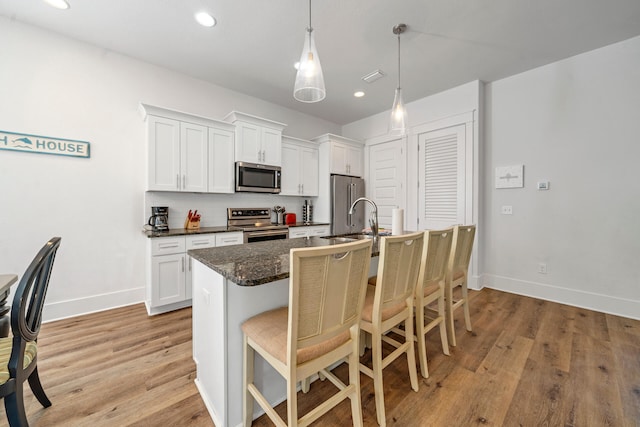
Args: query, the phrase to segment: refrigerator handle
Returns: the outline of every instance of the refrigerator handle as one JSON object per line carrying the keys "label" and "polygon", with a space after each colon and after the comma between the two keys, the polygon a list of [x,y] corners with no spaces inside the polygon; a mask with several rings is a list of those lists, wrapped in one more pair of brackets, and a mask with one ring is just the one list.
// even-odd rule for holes
{"label": "refrigerator handle", "polygon": [[349,208],[351,207],[352,199],[352,188],[353,184],[349,182],[348,186],[348,190],[347,197],[348,195],[347,206],[347,219],[348,225],[350,228],[352,224],[351,215],[350,213],[349,215]]}

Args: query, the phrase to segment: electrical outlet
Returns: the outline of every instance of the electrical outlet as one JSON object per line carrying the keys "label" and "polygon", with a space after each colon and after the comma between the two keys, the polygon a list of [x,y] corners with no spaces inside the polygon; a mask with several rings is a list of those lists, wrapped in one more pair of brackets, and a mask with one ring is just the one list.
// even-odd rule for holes
{"label": "electrical outlet", "polygon": [[502,214],[505,215],[512,215],[513,213],[512,206],[508,205],[504,206],[502,206],[501,211]]}
{"label": "electrical outlet", "polygon": [[543,274],[547,274],[547,264],[545,263],[539,263],[538,266],[538,273]]}

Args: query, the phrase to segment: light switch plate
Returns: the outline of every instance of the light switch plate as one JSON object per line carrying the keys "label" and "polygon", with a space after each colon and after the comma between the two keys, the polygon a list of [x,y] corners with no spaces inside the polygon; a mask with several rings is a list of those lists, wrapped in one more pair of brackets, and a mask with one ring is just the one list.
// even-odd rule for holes
{"label": "light switch plate", "polygon": [[540,181],[538,182],[537,183],[537,189],[540,190],[548,190],[550,185],[549,181]]}
{"label": "light switch plate", "polygon": [[501,211],[502,214],[505,215],[512,215],[513,213],[512,206],[508,205],[504,205],[506,206],[502,206]]}

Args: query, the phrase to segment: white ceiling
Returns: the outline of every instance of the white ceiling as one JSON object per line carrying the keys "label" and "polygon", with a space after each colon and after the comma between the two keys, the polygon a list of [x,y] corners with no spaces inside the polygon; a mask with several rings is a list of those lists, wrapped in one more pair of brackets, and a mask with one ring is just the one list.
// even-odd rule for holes
{"label": "white ceiling", "polygon": [[[640,35],[640,0],[314,0],[312,17],[317,46],[325,78],[327,97],[320,103],[306,104],[295,101],[292,95],[295,72],[293,65],[299,58],[308,21],[308,1],[302,0],[68,0],[72,6],[67,12],[54,9],[39,0],[0,0],[0,14],[13,20],[30,24],[121,53],[340,124],[347,123],[391,108],[397,78],[397,39],[391,29],[398,23],[408,24],[408,31],[402,37],[402,86],[406,103],[473,80],[492,81],[619,41]],[[193,14],[202,9],[217,17],[218,26],[205,28],[194,23]],[[361,77],[378,68],[388,75],[372,84],[362,82]],[[365,97],[357,99],[352,96],[356,90],[366,91]]]}

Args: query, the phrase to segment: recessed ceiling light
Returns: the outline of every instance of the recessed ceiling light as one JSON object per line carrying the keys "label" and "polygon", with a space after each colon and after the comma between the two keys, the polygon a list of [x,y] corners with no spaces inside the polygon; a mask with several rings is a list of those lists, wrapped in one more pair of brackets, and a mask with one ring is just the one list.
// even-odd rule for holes
{"label": "recessed ceiling light", "polygon": [[63,10],[69,9],[70,7],[69,3],[65,0],[44,0],[46,3],[55,8]]}
{"label": "recessed ceiling light", "polygon": [[203,26],[208,27],[212,27],[216,25],[216,21],[215,18],[206,12],[200,12],[196,14],[195,13],[195,18],[198,23]]}
{"label": "recessed ceiling light", "polygon": [[357,91],[354,93],[354,97],[355,97],[359,98],[364,96],[365,94],[365,92],[361,91]]}

